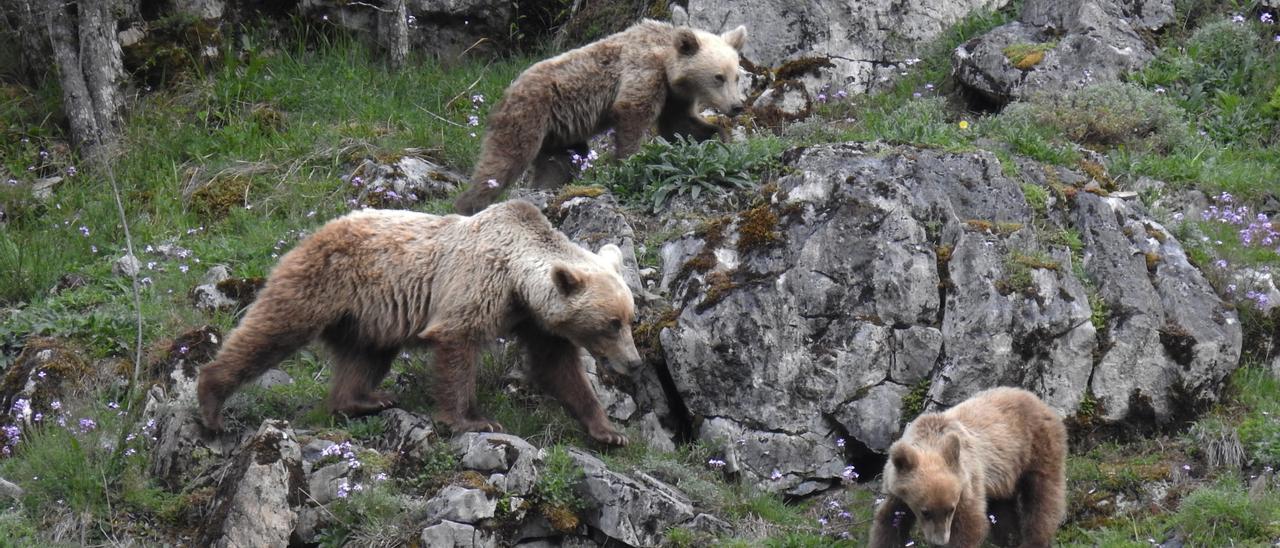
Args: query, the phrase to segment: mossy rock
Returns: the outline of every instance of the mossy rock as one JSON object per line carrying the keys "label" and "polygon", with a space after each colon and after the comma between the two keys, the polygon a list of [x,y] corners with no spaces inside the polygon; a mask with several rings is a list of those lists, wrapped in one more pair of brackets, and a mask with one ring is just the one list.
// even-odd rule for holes
{"label": "mossy rock", "polygon": [[[30,338],[12,365],[6,370],[0,386],[0,409],[7,411],[11,409],[15,401],[20,398],[28,399],[32,411],[49,414],[52,410],[49,404],[54,401],[64,399],[85,389],[94,376],[95,371],[90,361],[82,351],[72,346],[66,340],[50,337]],[[6,412],[0,415],[11,420],[11,414]]]}
{"label": "mossy rock", "polygon": [[1029,70],[1038,64],[1043,61],[1047,52],[1057,46],[1056,42],[1048,42],[1046,43],[1019,43],[1011,44],[1003,49],[1004,54],[1014,67],[1024,71]]}
{"label": "mossy rock", "polygon": [[787,80],[796,80],[808,75],[819,76],[823,69],[832,68],[836,67],[829,57],[804,57],[785,62],[776,69],[775,74],[776,80],[782,81]]}
{"label": "mossy rock", "polygon": [[209,48],[221,49],[223,42],[223,36],[217,22],[185,17],[172,17],[151,22],[142,39],[122,48],[124,68],[135,77],[149,85],[159,87],[175,81],[181,81],[199,75],[220,57],[205,54]]}
{"label": "mossy rock", "polygon": [[225,218],[234,207],[243,207],[247,195],[254,184],[250,178],[242,176],[230,176],[226,177],[216,177],[198,188],[190,197],[190,206],[195,213],[204,219],[215,220]]}

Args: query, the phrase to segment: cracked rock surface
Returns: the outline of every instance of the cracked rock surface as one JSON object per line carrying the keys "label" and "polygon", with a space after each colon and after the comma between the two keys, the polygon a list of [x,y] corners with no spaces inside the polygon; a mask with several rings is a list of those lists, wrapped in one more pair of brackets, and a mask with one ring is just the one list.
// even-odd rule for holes
{"label": "cracked rock surface", "polygon": [[[670,242],[663,255],[678,319],[660,334],[667,366],[699,439],[722,448],[728,468],[771,489],[801,496],[838,482],[845,463],[886,450],[904,423],[921,411],[948,407],[991,385],[1022,386],[1035,392],[1067,418],[1081,414],[1105,424],[1149,428],[1178,420],[1216,400],[1217,389],[1239,360],[1241,333],[1236,317],[1188,260],[1178,240],[1133,201],[1106,196],[1081,173],[1027,161],[1006,167],[987,152],[951,153],[907,147],[833,143],[787,153],[791,168],[766,204]],[[1024,196],[1024,183],[1046,189],[1047,202],[1033,207]]]}

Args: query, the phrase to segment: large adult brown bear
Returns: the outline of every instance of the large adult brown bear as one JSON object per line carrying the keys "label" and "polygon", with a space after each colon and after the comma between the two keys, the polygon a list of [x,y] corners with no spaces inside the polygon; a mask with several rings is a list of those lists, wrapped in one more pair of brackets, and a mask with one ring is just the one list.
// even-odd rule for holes
{"label": "large adult brown bear", "polygon": [[509,201],[470,217],[387,210],[362,210],[331,221],[283,257],[262,291],[212,362],[201,369],[197,393],[205,426],[214,430],[222,430],[221,404],[238,388],[319,336],[335,351],[329,403],[332,411],[355,415],[374,412],[393,405],[391,397],[376,390],[402,346],[424,346],[434,351],[436,418],[457,431],[501,431],[501,425],[483,415],[476,405],[476,375],[480,350],[501,335],[514,333],[529,353],[533,377],[580,421],[594,440],[624,446],[628,440],[610,424],[587,379],[580,360],[580,346],[619,368],[629,368],[640,361],[630,328],[634,313],[633,296],[621,276],[621,251],[608,244],[597,255],[573,243],[551,225],[538,209],[524,201]]}
{"label": "large adult brown bear", "polygon": [[703,140],[719,135],[719,128],[703,120],[697,110],[708,107],[733,116],[742,111],[745,99],[738,86],[739,52],[746,40],[746,28],[741,26],[721,35],[646,19],[621,32],[531,66],[512,83],[489,116],[484,140],[471,179],[471,187],[456,198],[455,209],[462,214],[474,213],[491,203],[508,185],[515,183],[536,158],[535,180],[546,179],[537,170],[553,169],[567,150],[586,154],[586,142],[593,136],[613,127],[616,158],[626,158],[635,152],[656,120],[660,134],[669,137],[679,134]]}
{"label": "large adult brown bear", "polygon": [[1029,391],[1002,386],[984,391],[942,413],[923,414],[907,426],[901,438],[890,447],[890,457],[883,474],[883,490],[888,497],[877,512],[872,525],[869,546],[875,548],[901,547],[908,543],[911,529],[918,520],[925,541],[932,545],[956,548],[977,548],[984,543],[992,526],[988,512],[988,499],[1014,502],[1021,547],[1049,547],[1066,513],[1065,463],[1067,448],[1066,429],[1060,416]]}

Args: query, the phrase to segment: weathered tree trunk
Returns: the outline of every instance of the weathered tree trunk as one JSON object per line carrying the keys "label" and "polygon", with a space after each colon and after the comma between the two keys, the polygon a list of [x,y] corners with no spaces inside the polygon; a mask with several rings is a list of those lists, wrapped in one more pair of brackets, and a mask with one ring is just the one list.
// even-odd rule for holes
{"label": "weathered tree trunk", "polygon": [[63,106],[69,121],[73,143],[83,156],[93,162],[105,161],[104,153],[114,146],[120,131],[123,99],[119,86],[123,76],[121,49],[116,38],[114,18],[109,0],[84,0],[79,2],[59,0],[44,0],[43,7],[54,62],[63,91]]}
{"label": "weathered tree trunk", "polygon": [[405,64],[409,50],[408,23],[408,14],[405,0],[388,0],[386,9],[378,9],[379,40],[387,51],[390,67],[395,70],[400,70]]}

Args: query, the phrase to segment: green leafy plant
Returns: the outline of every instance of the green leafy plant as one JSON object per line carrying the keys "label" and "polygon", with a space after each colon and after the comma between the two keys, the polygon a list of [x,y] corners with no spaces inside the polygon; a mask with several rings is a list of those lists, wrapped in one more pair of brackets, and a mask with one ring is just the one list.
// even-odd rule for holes
{"label": "green leafy plant", "polygon": [[583,471],[572,458],[564,446],[555,446],[548,450],[543,467],[534,488],[534,496],[540,503],[573,511],[578,511],[583,508],[584,503],[574,490],[583,477]]}
{"label": "green leafy plant", "polygon": [[672,196],[685,195],[697,199],[704,193],[721,193],[727,190],[746,188],[752,185],[756,177],[767,169],[777,165],[777,156],[784,146],[781,141],[773,138],[757,138],[739,143],[724,143],[718,140],[695,141],[682,135],[670,141],[660,137],[643,145],[640,151],[612,169],[606,169],[595,178],[607,177],[606,181],[619,194],[625,196],[646,196],[655,210],[659,208]]}

